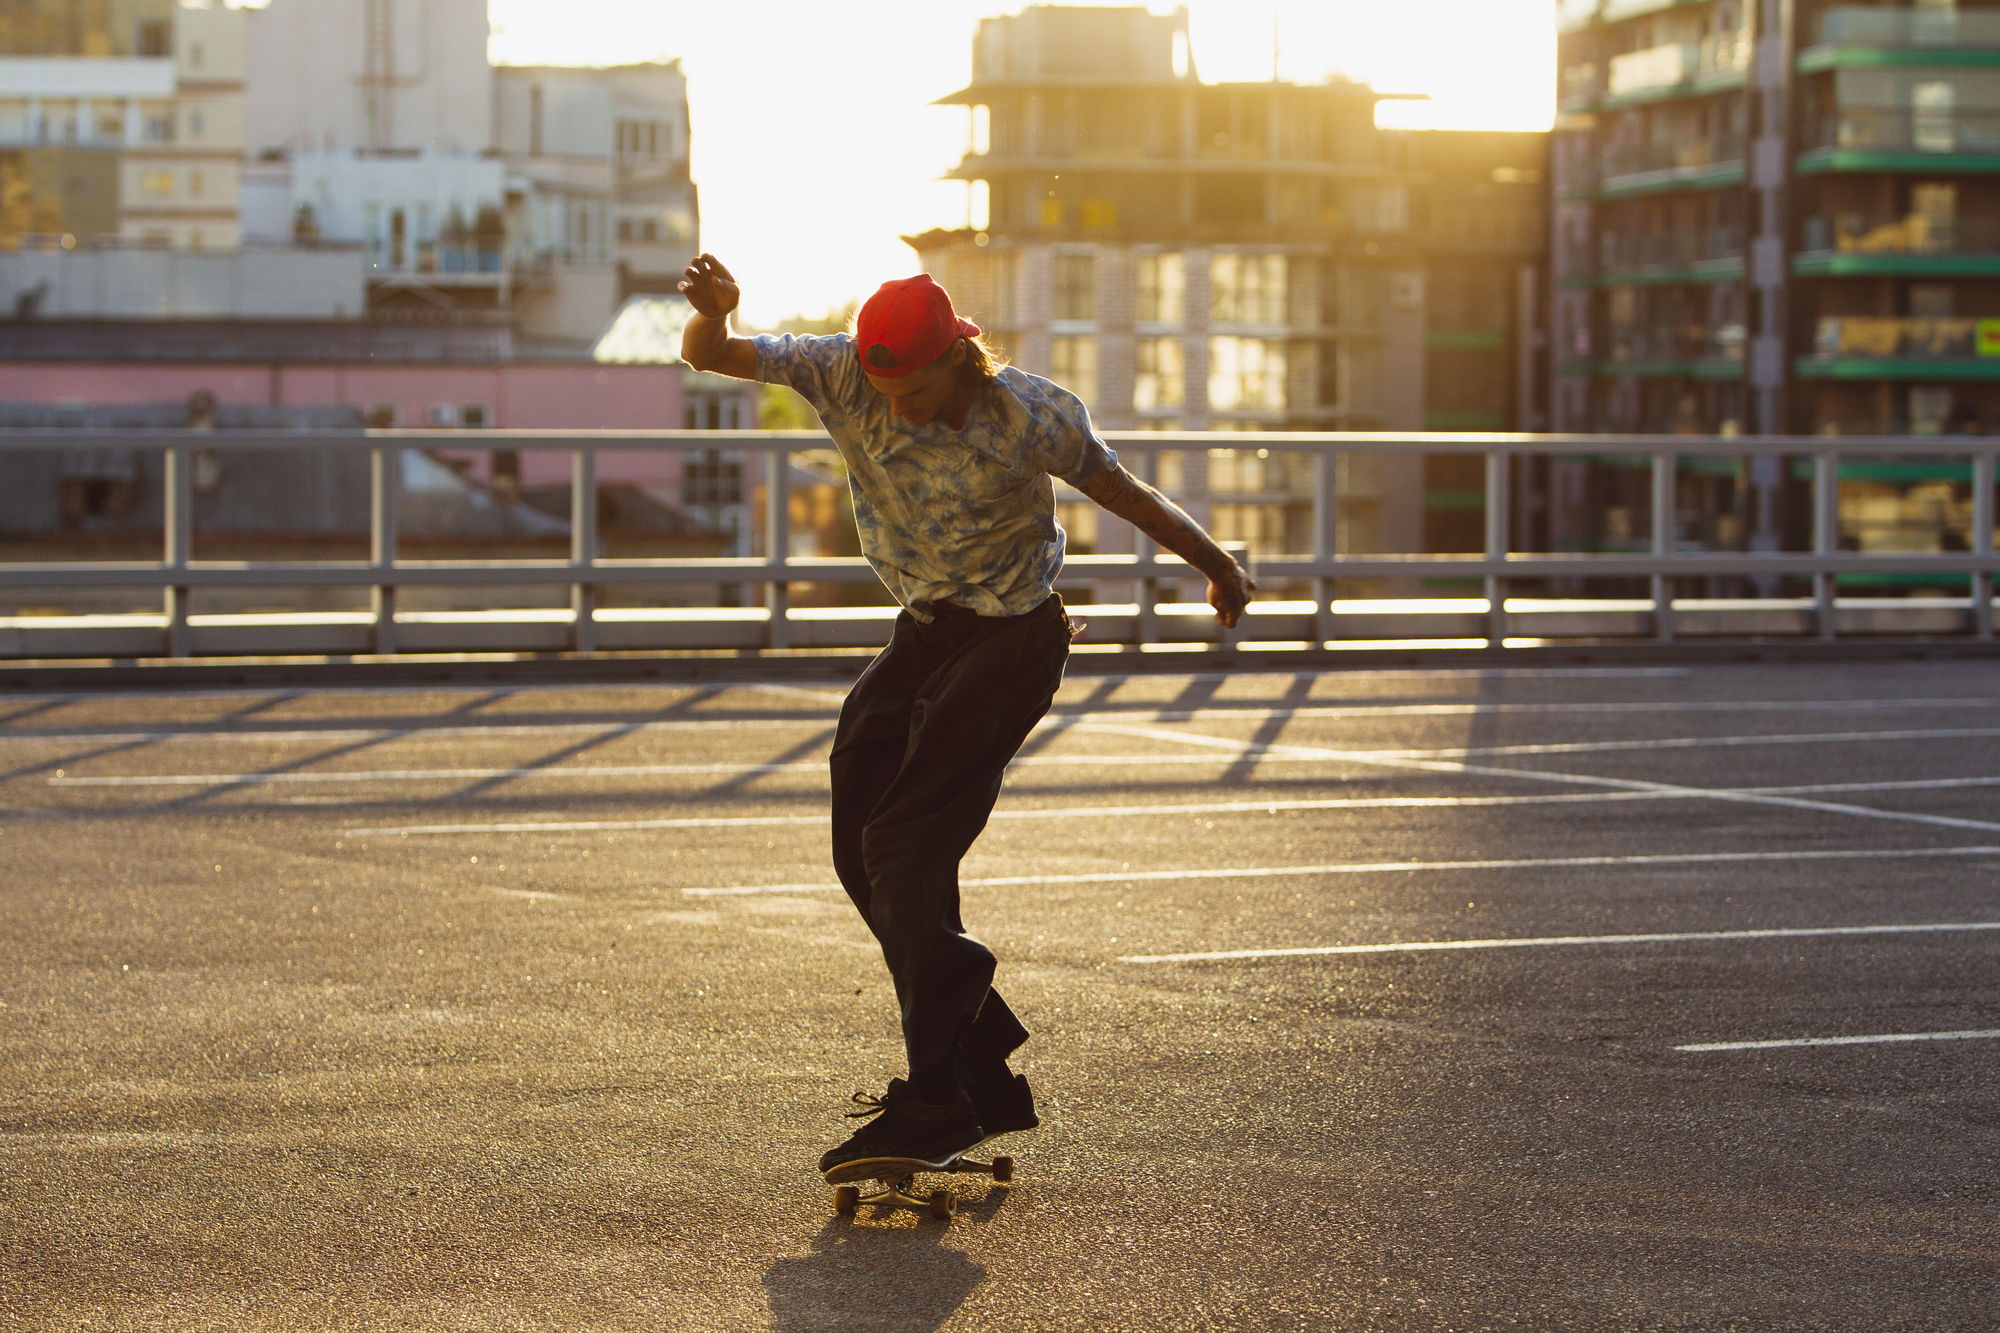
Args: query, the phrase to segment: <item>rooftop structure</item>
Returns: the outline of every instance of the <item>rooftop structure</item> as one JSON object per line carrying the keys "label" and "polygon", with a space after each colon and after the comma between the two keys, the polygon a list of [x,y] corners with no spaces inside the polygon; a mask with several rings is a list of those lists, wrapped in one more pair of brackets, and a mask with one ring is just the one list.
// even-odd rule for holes
{"label": "rooftop structure", "polygon": [[[909,238],[924,263],[1017,363],[1079,392],[1102,427],[1212,430],[1528,428],[1542,378],[1521,372],[1524,324],[1538,328],[1546,135],[1377,131],[1374,107],[1385,96],[1358,82],[1206,84],[1198,80],[1185,9],[1162,17],[1144,9],[1036,6],[980,24],[969,86],[940,100],[972,109],[967,154],[951,175],[970,184],[968,226]],[[1163,480],[1217,533],[1267,551],[1299,549],[1309,475],[1240,448],[1174,458]],[[1421,459],[1365,464],[1344,481],[1343,538],[1355,550],[1426,550],[1426,493],[1466,489],[1426,483]],[[1064,516],[1081,545],[1093,541],[1094,516],[1081,504]],[[1128,539],[1107,525],[1106,543]]]}

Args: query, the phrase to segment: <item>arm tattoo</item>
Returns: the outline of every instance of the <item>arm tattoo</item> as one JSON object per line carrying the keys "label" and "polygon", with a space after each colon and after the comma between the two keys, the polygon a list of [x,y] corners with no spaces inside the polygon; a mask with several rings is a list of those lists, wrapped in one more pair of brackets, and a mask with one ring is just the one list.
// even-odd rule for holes
{"label": "arm tattoo", "polygon": [[1221,579],[1237,572],[1236,562],[1183,510],[1149,484],[1131,476],[1120,466],[1085,483],[1085,493],[1101,506],[1120,517],[1212,579]]}

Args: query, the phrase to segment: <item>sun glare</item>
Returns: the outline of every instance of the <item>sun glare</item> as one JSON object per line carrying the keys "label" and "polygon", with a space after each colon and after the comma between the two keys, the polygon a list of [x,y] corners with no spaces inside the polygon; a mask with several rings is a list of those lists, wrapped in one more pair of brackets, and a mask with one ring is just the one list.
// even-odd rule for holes
{"label": "sun glare", "polygon": [[[969,146],[966,111],[929,105],[969,81],[971,44],[980,18],[1021,9],[1020,0],[906,0],[873,6],[865,20],[820,0],[773,0],[751,11],[735,6],[666,6],[651,0],[492,0],[492,58],[506,64],[612,64],[679,57],[689,76],[694,176],[700,188],[703,246],[723,257],[745,282],[745,320],[766,326],[794,313],[820,314],[914,269],[915,257],[898,236],[966,224],[972,202],[965,184],[940,180]],[[1309,83],[1344,74],[1388,92],[1430,94],[1430,101],[1384,103],[1377,122],[1395,127],[1546,129],[1553,113],[1554,45],[1551,5],[1542,0],[1195,0],[1189,5],[1195,65],[1206,82],[1282,79]]]}

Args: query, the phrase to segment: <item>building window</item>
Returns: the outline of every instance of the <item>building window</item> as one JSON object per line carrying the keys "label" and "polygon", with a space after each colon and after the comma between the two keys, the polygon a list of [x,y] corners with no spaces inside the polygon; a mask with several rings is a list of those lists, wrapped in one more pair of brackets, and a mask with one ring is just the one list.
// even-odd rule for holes
{"label": "building window", "polygon": [[1139,255],[1137,279],[1138,297],[1137,319],[1142,323],[1179,324],[1184,320],[1185,300],[1185,269],[1183,256],[1177,253]]}
{"label": "building window", "polygon": [[1211,319],[1223,323],[1280,324],[1286,323],[1287,261],[1283,254],[1244,254],[1224,253],[1213,256],[1211,263]]}
{"label": "building window", "polygon": [[171,171],[155,170],[143,173],[141,180],[142,191],[148,195],[159,196],[171,195],[174,190],[174,177]]}
{"label": "building window", "polygon": [[1210,339],[1209,407],[1216,412],[1283,410],[1286,406],[1286,349],[1283,341],[1220,336]]}
{"label": "building window", "polygon": [[640,221],[640,240],[649,243],[655,243],[659,238],[659,225],[657,219],[649,218]]}
{"label": "building window", "polygon": [[682,504],[692,506],[717,506],[742,504],[744,499],[743,464],[740,458],[715,451],[689,455],[683,466],[682,483]]}
{"label": "building window", "polygon": [[634,238],[634,232],[632,220],[628,218],[620,218],[618,224],[618,241],[623,242],[631,242]]}
{"label": "building window", "polygon": [[1136,369],[1133,406],[1139,412],[1176,408],[1183,404],[1185,375],[1183,345],[1178,338],[1140,338],[1136,344]]}
{"label": "building window", "polygon": [[1051,377],[1056,383],[1072,392],[1087,405],[1094,405],[1097,398],[1097,339],[1090,337],[1056,337],[1051,340]]}
{"label": "building window", "polygon": [[137,24],[137,54],[142,57],[164,57],[171,54],[171,22],[167,20],[144,20]]}
{"label": "building window", "polygon": [[204,190],[204,180],[203,173],[198,169],[189,171],[188,184],[188,191],[191,197],[201,197]]}
{"label": "building window", "polygon": [[191,110],[188,116],[188,134],[191,139],[203,137],[205,121],[202,111],[198,110]]}
{"label": "building window", "polygon": [[367,405],[364,411],[364,422],[369,429],[391,429],[397,426],[399,419],[399,405],[392,402],[375,402]]}
{"label": "building window", "polygon": [[172,142],[173,136],[173,120],[170,114],[156,111],[145,116],[143,136],[147,142],[158,143]]}
{"label": "building window", "polygon": [[460,427],[468,429],[485,429],[491,425],[491,409],[487,404],[479,403],[459,404],[457,422]]}
{"label": "building window", "polygon": [[1094,256],[1087,254],[1060,254],[1055,257],[1055,286],[1053,316],[1055,320],[1087,322],[1095,320],[1095,275]]}

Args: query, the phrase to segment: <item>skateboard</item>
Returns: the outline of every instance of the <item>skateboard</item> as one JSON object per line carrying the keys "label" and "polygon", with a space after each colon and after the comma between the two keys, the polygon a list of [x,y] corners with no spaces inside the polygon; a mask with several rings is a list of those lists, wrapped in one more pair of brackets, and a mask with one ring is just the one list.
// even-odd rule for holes
{"label": "skateboard", "polygon": [[[925,1173],[946,1174],[959,1173],[989,1175],[996,1183],[1005,1184],[1013,1180],[1013,1157],[1000,1154],[987,1163],[956,1157],[943,1166],[915,1158],[868,1158],[846,1163],[824,1173],[827,1183],[835,1186],[835,1210],[840,1215],[852,1215],[863,1204],[928,1210],[935,1219],[947,1220],[956,1213],[957,1197],[949,1190],[937,1189],[922,1197],[917,1193],[915,1176]],[[879,1181],[881,1188],[864,1194],[855,1181]]]}

